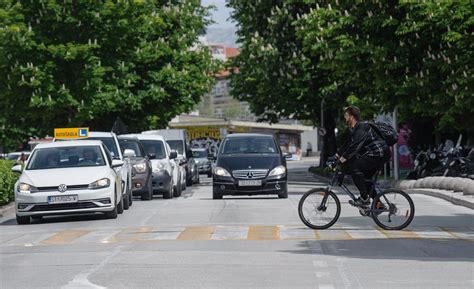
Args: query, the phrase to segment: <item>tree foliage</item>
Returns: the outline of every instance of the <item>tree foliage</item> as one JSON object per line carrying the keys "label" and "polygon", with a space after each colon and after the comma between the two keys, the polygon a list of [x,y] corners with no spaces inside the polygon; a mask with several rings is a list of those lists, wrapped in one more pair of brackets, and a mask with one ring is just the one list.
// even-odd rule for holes
{"label": "tree foliage", "polygon": [[54,127],[89,126],[94,130],[110,130],[118,115],[132,131],[163,126],[175,115],[189,111],[211,87],[214,80],[210,74],[218,68],[205,48],[198,48],[197,39],[208,23],[208,12],[197,0],[181,1],[110,1],[38,0],[24,1],[0,0],[0,100],[2,104],[0,111],[1,138],[24,140],[26,136],[51,134]]}
{"label": "tree foliage", "polygon": [[238,41],[241,45],[241,54],[234,60],[240,71],[232,77],[233,94],[239,99],[249,102],[253,111],[264,120],[276,121],[283,116],[310,120],[317,124],[320,119],[320,101],[325,99],[327,119],[339,117],[342,108],[347,104],[359,103],[367,117],[398,107],[403,119],[414,120],[418,117],[429,117],[437,120],[435,125],[440,132],[458,129],[472,130],[474,108],[473,85],[473,3],[468,1],[435,3],[427,2],[369,1],[357,2],[337,1],[333,2],[280,0],[266,1],[234,0],[228,3],[235,10],[233,17],[238,23]]}

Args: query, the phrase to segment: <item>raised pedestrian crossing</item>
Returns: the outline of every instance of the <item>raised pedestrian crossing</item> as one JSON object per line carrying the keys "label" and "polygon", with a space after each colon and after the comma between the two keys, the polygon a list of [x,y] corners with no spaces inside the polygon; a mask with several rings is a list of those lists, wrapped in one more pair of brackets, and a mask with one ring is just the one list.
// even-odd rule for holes
{"label": "raised pedestrian crossing", "polygon": [[385,231],[376,227],[370,228],[361,228],[335,227],[325,230],[312,230],[303,226],[273,225],[274,226],[265,225],[259,226],[227,225],[223,226],[200,226],[166,227],[137,227],[117,229],[99,229],[91,230],[83,229],[54,232],[17,233],[5,234],[0,241],[0,246],[43,246],[77,244],[94,243],[100,243],[104,244],[113,243],[174,241],[215,241],[236,240],[259,241],[300,240],[356,240],[377,239],[381,240],[396,239],[421,239],[474,241],[474,234],[472,229],[464,227],[447,228],[443,227],[416,228],[411,230],[395,231]]}

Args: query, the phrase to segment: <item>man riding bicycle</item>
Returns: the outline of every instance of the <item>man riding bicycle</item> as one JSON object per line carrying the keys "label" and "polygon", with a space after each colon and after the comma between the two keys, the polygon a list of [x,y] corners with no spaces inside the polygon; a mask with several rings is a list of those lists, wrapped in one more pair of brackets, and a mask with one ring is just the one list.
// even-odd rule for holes
{"label": "man riding bicycle", "polygon": [[[379,170],[386,160],[386,153],[388,148],[383,138],[367,123],[361,121],[360,116],[360,109],[355,106],[350,106],[344,109],[345,122],[349,127],[350,133],[350,137],[337,152],[336,157],[341,163],[343,173],[351,175],[355,185],[360,192],[360,197],[354,201],[350,201],[351,204],[362,207],[370,204],[369,191],[371,188],[371,182],[365,182],[369,179]],[[375,198],[374,192],[370,197]]]}

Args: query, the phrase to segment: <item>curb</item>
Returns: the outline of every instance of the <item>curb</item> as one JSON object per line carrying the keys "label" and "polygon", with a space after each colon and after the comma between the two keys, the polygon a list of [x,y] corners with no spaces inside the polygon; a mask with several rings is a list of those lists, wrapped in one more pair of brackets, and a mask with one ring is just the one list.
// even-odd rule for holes
{"label": "curb", "polygon": [[441,190],[427,189],[423,189],[419,188],[421,189],[406,189],[404,190],[410,194],[420,194],[435,197],[446,200],[447,201],[452,203],[453,204],[466,207],[474,210],[474,200],[470,200],[465,196],[457,197],[458,193],[447,191]]}
{"label": "curb", "polygon": [[13,202],[10,203],[0,207],[0,218],[2,218],[5,214],[11,210],[14,210],[15,206],[15,203]]}

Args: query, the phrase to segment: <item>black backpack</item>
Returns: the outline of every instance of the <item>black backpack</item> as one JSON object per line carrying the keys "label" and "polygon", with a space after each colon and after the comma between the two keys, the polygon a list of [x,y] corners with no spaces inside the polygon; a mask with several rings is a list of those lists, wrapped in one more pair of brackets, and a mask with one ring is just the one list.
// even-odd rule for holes
{"label": "black backpack", "polygon": [[388,146],[392,146],[396,144],[398,141],[398,135],[397,131],[393,128],[393,126],[387,123],[383,122],[377,122],[373,123],[368,123],[374,130],[385,142]]}

